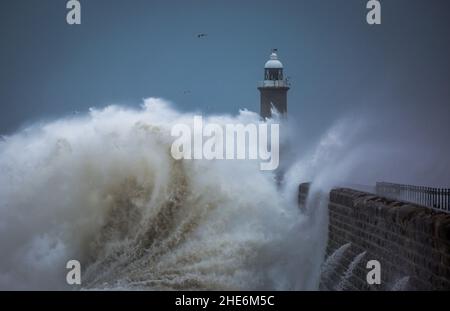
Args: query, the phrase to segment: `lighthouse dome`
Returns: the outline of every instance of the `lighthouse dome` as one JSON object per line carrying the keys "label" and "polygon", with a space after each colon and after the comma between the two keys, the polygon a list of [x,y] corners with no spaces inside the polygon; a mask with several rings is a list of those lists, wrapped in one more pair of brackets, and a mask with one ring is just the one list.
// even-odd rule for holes
{"label": "lighthouse dome", "polygon": [[276,53],[274,52],[273,52],[270,57],[270,60],[266,62],[265,67],[267,69],[282,69],[283,67],[282,63],[278,60],[278,57]]}

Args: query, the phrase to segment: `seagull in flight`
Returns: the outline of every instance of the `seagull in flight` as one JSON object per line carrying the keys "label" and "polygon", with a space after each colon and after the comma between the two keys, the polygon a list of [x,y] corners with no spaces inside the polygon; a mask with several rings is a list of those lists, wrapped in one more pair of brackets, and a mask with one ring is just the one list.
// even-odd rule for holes
{"label": "seagull in flight", "polygon": [[203,38],[207,37],[207,34],[205,33],[199,33],[198,35],[197,33],[197,38]]}

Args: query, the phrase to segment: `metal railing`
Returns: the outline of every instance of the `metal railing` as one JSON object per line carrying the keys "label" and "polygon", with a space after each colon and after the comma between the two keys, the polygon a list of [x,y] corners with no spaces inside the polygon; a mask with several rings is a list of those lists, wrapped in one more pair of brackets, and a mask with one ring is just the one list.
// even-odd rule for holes
{"label": "metal railing", "polygon": [[429,207],[446,211],[450,211],[450,189],[436,188],[422,186],[418,186],[381,182],[376,182],[376,191],[377,195],[383,196],[388,198],[410,202]]}
{"label": "metal railing", "polygon": [[286,80],[266,80],[258,82],[258,87],[260,88],[265,87],[284,88],[288,88],[290,87],[290,83]]}

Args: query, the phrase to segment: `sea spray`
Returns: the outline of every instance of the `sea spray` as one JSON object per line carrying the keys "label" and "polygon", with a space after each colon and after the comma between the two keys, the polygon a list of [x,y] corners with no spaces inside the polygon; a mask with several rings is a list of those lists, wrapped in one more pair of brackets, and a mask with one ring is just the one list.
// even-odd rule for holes
{"label": "sea spray", "polygon": [[[250,161],[175,161],[170,154],[170,127],[176,123],[189,123],[193,115],[179,113],[162,100],[149,98],[140,110],[111,106],[100,110],[92,109],[88,115],[39,124],[5,138],[0,143],[0,214],[0,243],[3,255],[0,260],[0,289],[72,289],[65,282],[65,262],[74,259],[82,263],[82,289],[317,289],[318,278],[324,247],[324,236],[318,237],[317,222],[308,221],[312,215],[301,214],[296,204],[288,199],[297,195],[286,190],[294,187],[288,183],[283,193],[278,190],[274,174],[260,171],[257,163]],[[215,123],[260,122],[257,114],[244,111],[235,117],[225,116],[210,116]],[[303,180],[293,178],[290,182],[297,184]]]}
{"label": "sea spray", "polygon": [[410,278],[408,275],[397,280],[393,285],[391,289],[391,291],[403,291],[407,290],[407,289],[409,282]]}
{"label": "sea spray", "polygon": [[366,254],[366,250],[356,256],[350,264],[342,277],[340,281],[337,285],[335,289],[339,291],[345,290],[348,282],[353,275],[353,273],[355,269],[362,260]]}
{"label": "sea spray", "polygon": [[341,261],[346,251],[351,245],[351,243],[347,243],[342,245],[333,252],[325,261],[322,265],[321,270],[321,278],[326,279],[330,276],[333,271],[336,271],[337,267]]}

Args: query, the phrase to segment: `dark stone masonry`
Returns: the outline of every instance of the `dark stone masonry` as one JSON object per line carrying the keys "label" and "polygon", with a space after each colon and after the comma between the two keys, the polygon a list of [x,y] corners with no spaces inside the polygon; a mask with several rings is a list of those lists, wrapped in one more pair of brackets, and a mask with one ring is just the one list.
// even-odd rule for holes
{"label": "dark stone masonry", "polygon": [[[372,194],[345,188],[331,190],[329,195],[328,214],[329,214],[328,241],[326,252],[326,259],[341,247],[345,248],[341,256],[335,256],[332,270],[322,274],[320,289],[327,290],[450,290],[450,214],[411,203],[397,201],[385,198]],[[381,265],[381,285],[369,285],[366,280],[367,273],[371,270],[365,267],[369,260],[378,260]],[[304,208],[308,193],[309,184],[301,184],[299,190],[299,199],[300,207]],[[359,254],[366,252],[354,268],[353,273],[346,273]]]}

